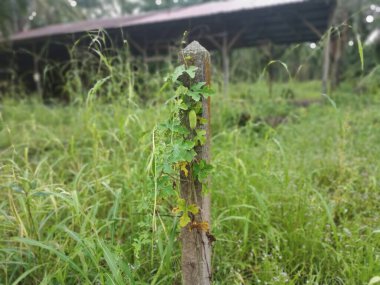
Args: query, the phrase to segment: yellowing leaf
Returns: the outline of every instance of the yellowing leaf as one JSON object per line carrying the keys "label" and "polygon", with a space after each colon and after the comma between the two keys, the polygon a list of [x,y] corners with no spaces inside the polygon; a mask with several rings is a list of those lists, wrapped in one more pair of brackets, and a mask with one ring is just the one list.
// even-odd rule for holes
{"label": "yellowing leaf", "polygon": [[185,227],[191,220],[188,213],[196,214],[199,212],[199,208],[194,204],[187,206],[185,200],[180,198],[179,200],[178,198],[178,207],[175,208],[171,211],[174,213],[184,212],[180,218],[180,225],[181,227]]}
{"label": "yellowing leaf", "polygon": [[181,216],[180,221],[180,225],[181,227],[185,227],[190,221],[190,218],[187,213],[185,215],[185,213]]}
{"label": "yellowing leaf", "polygon": [[180,166],[180,170],[184,172],[182,173],[184,173],[185,177],[188,177],[188,172],[189,172],[187,168],[187,164],[188,166],[187,162],[182,162],[178,165]]}
{"label": "yellowing leaf", "polygon": [[199,207],[197,205],[193,204],[191,206],[190,204],[187,208],[187,211],[195,215],[196,214],[199,212]]}
{"label": "yellowing leaf", "polygon": [[197,118],[196,114],[194,110],[191,110],[189,113],[189,124],[191,129],[195,129],[197,124]]}
{"label": "yellowing leaf", "polygon": [[202,124],[202,125],[207,123],[207,119],[202,117],[199,119],[199,123]]}

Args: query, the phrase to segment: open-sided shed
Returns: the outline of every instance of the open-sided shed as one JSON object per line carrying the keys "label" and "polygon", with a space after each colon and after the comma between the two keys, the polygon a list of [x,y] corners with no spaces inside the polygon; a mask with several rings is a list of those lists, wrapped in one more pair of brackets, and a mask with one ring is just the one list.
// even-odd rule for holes
{"label": "open-sided shed", "polygon": [[213,2],[181,8],[160,11],[137,15],[127,15],[119,18],[91,20],[50,26],[18,33],[11,36],[7,41],[11,45],[13,50],[28,50],[37,51],[43,47],[52,48],[48,55],[53,59],[61,59],[61,49],[57,47],[57,42],[64,44],[70,44],[90,31],[103,29],[115,43],[121,43],[125,40],[129,41],[132,53],[141,55],[146,61],[160,59],[166,54],[170,52],[170,47],[177,43],[182,38],[184,31],[188,31],[188,40],[197,40],[209,50],[219,49],[222,53],[225,76],[228,80],[228,52],[233,48],[245,47],[269,43],[278,44],[287,44],[318,41],[328,27],[329,20],[335,6],[335,0],[228,0],[218,2]]}

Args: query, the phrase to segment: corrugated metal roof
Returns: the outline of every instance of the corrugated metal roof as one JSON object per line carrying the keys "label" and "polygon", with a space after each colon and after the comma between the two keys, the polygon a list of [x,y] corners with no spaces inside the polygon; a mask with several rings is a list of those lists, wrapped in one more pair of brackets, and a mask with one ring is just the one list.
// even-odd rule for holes
{"label": "corrugated metal roof", "polygon": [[242,11],[254,10],[269,7],[309,2],[314,0],[228,0],[230,1],[212,2],[206,3],[187,7],[160,11],[137,15],[128,15],[121,17],[109,19],[103,19],[83,21],[49,26],[37,29],[30,30],[18,33],[10,37],[10,41],[15,42],[37,38],[41,38],[58,35],[80,33],[86,32],[91,30],[104,29],[110,29],[123,28],[158,23],[170,22],[180,20],[192,19],[209,16],[213,16],[232,13]]}

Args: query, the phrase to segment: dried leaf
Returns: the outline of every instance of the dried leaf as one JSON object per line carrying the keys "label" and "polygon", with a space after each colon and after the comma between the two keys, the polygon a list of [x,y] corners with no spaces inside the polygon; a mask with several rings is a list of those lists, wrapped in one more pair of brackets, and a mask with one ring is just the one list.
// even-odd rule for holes
{"label": "dried leaf", "polygon": [[209,226],[208,222],[192,222],[190,226],[191,231],[192,229],[196,229],[204,232],[208,232],[209,230]]}
{"label": "dried leaf", "polygon": [[181,212],[180,208],[178,207],[176,207],[172,209],[172,213],[175,214],[179,213],[180,212]]}

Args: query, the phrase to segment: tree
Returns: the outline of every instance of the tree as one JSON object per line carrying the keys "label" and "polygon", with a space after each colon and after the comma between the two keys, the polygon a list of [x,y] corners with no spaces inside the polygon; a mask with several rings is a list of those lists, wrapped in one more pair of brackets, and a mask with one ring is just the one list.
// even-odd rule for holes
{"label": "tree", "polygon": [[12,32],[20,30],[20,17],[18,16],[25,14],[27,5],[27,0],[2,0],[0,3],[0,33],[6,36]]}
{"label": "tree", "polygon": [[63,0],[34,0],[30,1],[26,0],[0,0],[0,27],[2,34],[7,35],[25,30],[27,29],[39,27],[51,24],[74,21],[80,19],[85,19],[85,15],[78,9],[76,9],[69,3],[77,3],[73,0],[71,1]]}
{"label": "tree", "polygon": [[132,0],[0,0],[0,33],[7,35],[28,29],[54,24],[69,22],[79,20],[119,16],[127,14],[133,14],[155,10],[172,8],[202,3],[212,1],[210,0],[138,0],[140,1]]}
{"label": "tree", "polygon": [[[331,80],[331,86],[333,89],[339,85],[345,75],[350,77],[359,75],[362,72],[360,67],[356,68],[358,61],[357,53],[358,46],[353,47],[355,42],[359,43],[367,37],[373,24],[366,21],[367,17],[375,12],[371,7],[377,7],[373,2],[373,0],[339,0],[335,12],[331,21],[332,28],[331,33],[330,51],[327,58],[331,63],[331,70],[328,70],[328,76]],[[373,65],[373,62],[370,62],[369,66]]]}

